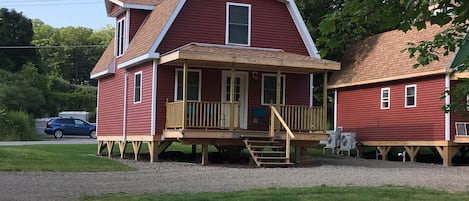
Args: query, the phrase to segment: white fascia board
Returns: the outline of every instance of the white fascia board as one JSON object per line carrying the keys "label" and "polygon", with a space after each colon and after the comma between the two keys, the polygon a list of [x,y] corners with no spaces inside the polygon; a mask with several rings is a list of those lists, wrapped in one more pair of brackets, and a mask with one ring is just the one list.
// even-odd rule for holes
{"label": "white fascia board", "polygon": [[150,52],[156,52],[157,47],[158,48],[166,34],[178,15],[184,5],[186,1],[187,0],[181,0],[177,6],[176,7],[174,11],[169,18],[164,26],[156,40],[154,42],[151,48],[150,47]]}
{"label": "white fascia board", "polygon": [[[446,141],[450,141],[451,139],[451,135],[450,137],[451,131],[450,133],[451,121],[451,114],[450,112],[446,112],[445,115],[445,139]],[[450,75],[449,73],[445,75],[445,90],[449,90],[450,88]],[[449,105],[450,103],[450,96],[448,93],[445,97],[445,105]]]}
{"label": "white fascia board", "polygon": [[139,9],[146,10],[153,10],[155,6],[151,5],[147,5],[135,4],[125,3],[118,0],[109,0],[109,2],[111,2],[123,8]]}
{"label": "white fascia board", "polygon": [[145,61],[149,59],[159,59],[160,55],[161,54],[157,53],[151,52],[153,53],[148,53],[132,59],[123,63],[118,64],[118,69],[125,68],[134,65],[138,64]]}
{"label": "white fascia board", "polygon": [[110,74],[109,69],[106,69],[106,70],[93,74],[90,75],[90,79],[97,79],[105,75]]}
{"label": "white fascia board", "polygon": [[320,58],[320,56],[312,38],[310,34],[296,5],[294,1],[295,0],[280,0],[278,1],[286,3],[286,5],[294,22],[303,41],[307,49],[310,56],[316,58]]}

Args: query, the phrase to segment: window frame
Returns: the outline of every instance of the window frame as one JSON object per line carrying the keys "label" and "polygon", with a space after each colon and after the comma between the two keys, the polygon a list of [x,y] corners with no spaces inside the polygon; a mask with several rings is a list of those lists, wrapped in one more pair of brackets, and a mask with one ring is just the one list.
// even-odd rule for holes
{"label": "window frame", "polygon": [[[142,102],[143,96],[143,90],[142,92],[143,84],[143,75],[142,71],[140,71],[135,73],[134,74],[134,104],[138,104]],[[139,89],[138,88],[139,97],[138,95],[139,100],[137,100],[137,76],[140,76]]]}
{"label": "window frame", "polygon": [[[197,72],[199,76],[198,89],[198,96],[197,100],[192,100],[186,99],[189,101],[195,101],[199,102],[201,101],[201,97],[202,79],[202,71],[199,69],[188,69],[188,75],[190,71],[191,72]],[[183,72],[183,69],[179,68],[175,70],[175,77],[174,94],[174,101],[178,101],[182,101],[182,96],[180,100],[178,100],[177,96],[178,94],[178,72]]]}
{"label": "window frame", "polygon": [[[381,88],[381,95],[380,108],[381,110],[385,110],[390,109],[390,88],[388,87],[384,88]],[[388,97],[387,95],[387,100],[385,99],[384,94],[385,91],[387,91]],[[387,107],[384,107],[383,104],[386,103],[387,101]]]}
{"label": "window frame", "polygon": [[116,22],[115,35],[116,36],[115,53],[116,57],[119,57],[123,55],[126,49],[126,19],[127,18],[123,17]]}
{"label": "window frame", "polygon": [[[230,45],[246,46],[250,46],[251,44],[251,15],[252,17],[251,10],[251,4],[236,3],[232,2],[227,2],[226,5],[226,25],[225,40],[225,44]],[[248,9],[248,22],[247,26],[248,26],[247,40],[247,44],[240,43],[236,43],[230,42],[229,38],[230,34],[230,19],[229,21],[230,13],[230,6],[234,6],[247,7]]]}
{"label": "window frame", "polygon": [[[277,74],[273,74],[265,73],[267,74],[262,74],[261,93],[261,105],[271,105],[271,104],[271,103],[266,103],[264,101],[265,87],[264,85],[265,77],[274,77],[275,79],[277,78]],[[286,81],[286,77],[283,73],[281,76],[281,81],[283,81],[283,86],[282,88],[283,94],[281,94],[281,104],[279,105],[285,105],[285,95]],[[277,103],[272,103],[272,104],[275,104]]]}
{"label": "window frame", "polygon": [[[405,88],[405,95],[404,93],[405,101],[405,108],[412,108],[417,106],[417,85],[415,84],[411,84],[413,85],[406,85]],[[407,99],[409,98],[408,93],[407,94],[409,88],[414,88],[414,92],[413,96],[414,100],[414,104],[413,105],[409,105]]]}

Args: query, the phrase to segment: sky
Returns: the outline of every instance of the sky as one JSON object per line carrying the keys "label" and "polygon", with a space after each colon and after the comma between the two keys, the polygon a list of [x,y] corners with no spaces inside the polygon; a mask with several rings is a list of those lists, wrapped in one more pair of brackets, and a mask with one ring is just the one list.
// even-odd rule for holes
{"label": "sky", "polygon": [[104,0],[0,0],[0,8],[14,9],[18,12],[22,12],[23,15],[31,19],[35,19],[36,18],[53,27],[58,28],[69,26],[77,27],[78,26],[90,28],[97,30],[108,24],[112,24],[116,23],[113,19],[107,16],[105,7]]}

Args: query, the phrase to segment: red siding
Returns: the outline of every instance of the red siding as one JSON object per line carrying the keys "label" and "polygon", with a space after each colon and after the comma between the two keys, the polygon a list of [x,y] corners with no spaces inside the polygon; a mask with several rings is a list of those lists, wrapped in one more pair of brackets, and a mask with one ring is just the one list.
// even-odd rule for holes
{"label": "red siding", "polygon": [[139,10],[131,9],[130,12],[129,39],[129,41],[132,41],[133,38],[143,22],[148,14],[149,14],[149,11],[145,10]]}
{"label": "red siding", "polygon": [[[345,132],[357,132],[358,141],[399,141],[422,140],[429,140],[433,141],[445,139],[445,115],[441,108],[444,103],[440,98],[441,93],[445,90],[445,79],[443,75],[429,77],[417,78],[410,80],[404,80],[373,85],[340,89],[338,91],[337,105],[338,109],[338,126],[343,126]],[[417,106],[413,108],[404,108],[405,92],[405,85],[417,84]],[[380,110],[380,104],[381,88],[390,87],[390,110]]]}
{"label": "red siding", "polygon": [[191,0],[186,3],[166,35],[157,51],[163,53],[179,47],[191,42],[207,43],[214,44],[225,44],[226,20],[226,2],[230,2],[251,4],[251,47],[258,47],[283,49],[286,51],[301,54],[308,55],[307,50],[298,32],[285,4],[278,1],[266,0],[261,0],[251,1],[247,0],[229,1],[212,0],[208,2],[200,0]]}
{"label": "red siding", "polygon": [[[128,72],[129,73],[128,77],[127,100],[127,117],[126,119],[127,135],[151,135],[151,114],[152,92],[152,82],[153,62],[147,62],[130,69]],[[142,72],[142,96],[141,103],[134,103],[134,75],[138,72]]]}
{"label": "red siding", "polygon": [[121,70],[117,70],[117,72],[112,76],[104,78],[99,80],[98,109],[97,131],[99,136],[121,136],[123,132],[122,128],[123,124],[123,112],[124,76],[124,72]]}
{"label": "red siding", "polygon": [[165,128],[166,118],[166,101],[173,101],[174,97],[175,74],[175,68],[170,66],[164,66],[160,65],[162,66],[158,66],[157,85],[157,101],[156,122],[157,120],[156,133],[161,135],[164,128]]}

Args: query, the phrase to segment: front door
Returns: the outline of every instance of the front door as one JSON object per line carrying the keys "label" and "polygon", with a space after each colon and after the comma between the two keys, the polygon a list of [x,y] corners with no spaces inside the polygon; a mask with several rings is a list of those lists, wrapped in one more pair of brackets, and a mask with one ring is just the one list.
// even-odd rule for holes
{"label": "front door", "polygon": [[[235,128],[239,124],[241,129],[247,129],[247,111],[248,95],[247,97],[248,91],[248,72],[234,72],[234,102],[239,104],[239,122],[237,118],[234,121]],[[230,93],[231,75],[231,71],[223,71],[222,76],[222,91],[221,95],[222,95],[221,99],[224,104],[223,109],[225,114],[221,124],[221,128],[229,128],[230,117],[229,112]],[[237,108],[235,108],[235,114],[237,114],[238,112]]]}

